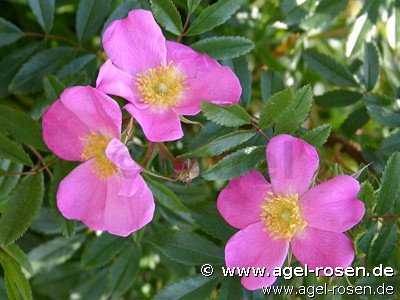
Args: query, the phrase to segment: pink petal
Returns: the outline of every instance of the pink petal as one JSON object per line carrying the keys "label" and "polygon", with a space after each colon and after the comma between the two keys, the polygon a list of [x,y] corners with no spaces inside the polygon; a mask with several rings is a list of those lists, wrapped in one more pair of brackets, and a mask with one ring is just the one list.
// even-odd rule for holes
{"label": "pink petal", "polygon": [[294,236],[291,242],[291,248],[294,255],[301,264],[307,264],[311,270],[317,267],[347,267],[351,265],[355,255],[353,243],[345,234],[321,230],[316,228],[307,227],[299,234]]}
{"label": "pink petal", "polygon": [[131,196],[123,196],[119,194],[120,188],[123,183],[116,175],[107,180],[108,185],[107,198],[104,214],[104,221],[108,232],[115,235],[122,236],[127,236],[133,232],[138,230],[150,222],[153,218],[155,207],[153,196],[143,179],[139,174],[138,176],[137,185],[137,192]]}
{"label": "pink petal", "polygon": [[359,182],[350,176],[344,175],[340,175],[324,183],[318,185],[312,188],[303,195],[300,200],[302,215],[310,227],[315,227],[323,230],[337,232],[343,232],[350,229],[359,222],[364,214],[365,210],[364,204],[356,198],[360,188]]}
{"label": "pink petal", "polygon": [[252,274],[248,277],[242,277],[241,283],[246,289],[253,290],[259,289],[264,286],[272,285],[276,279],[273,275],[273,271],[275,267],[281,267],[283,264],[287,255],[288,249],[288,244],[285,239],[272,240],[267,232],[263,231],[264,227],[264,222],[258,222],[247,227],[241,230],[232,237],[228,242],[225,249],[225,259],[227,267],[265,267],[267,272],[271,274],[271,276],[256,277]]}
{"label": "pink petal", "polygon": [[66,160],[76,160],[81,161],[81,154],[83,149],[82,138],[92,132],[105,135],[112,137],[120,137],[122,118],[121,111],[118,105],[113,99],[89,86],[83,87],[79,86],[65,89],[58,100],[50,106],[44,114],[42,123],[43,129],[43,137],[46,144],[52,151],[60,157]]}
{"label": "pink petal", "polygon": [[268,165],[269,174],[273,188],[275,194],[287,194],[289,193],[301,195],[308,190],[314,174],[318,166],[319,161],[318,154],[314,147],[313,147],[301,139],[290,136],[291,135],[281,134],[271,139],[267,147],[266,153]]}
{"label": "pink petal", "polygon": [[140,124],[147,139],[153,142],[160,142],[177,140],[183,137],[183,133],[182,128],[179,117],[176,113],[169,109],[160,109],[158,110],[152,107],[144,109],[137,109],[133,104],[129,104],[124,107],[137,121]]}
{"label": "pink petal", "polygon": [[65,178],[61,182],[57,194],[57,204],[60,211],[64,217],[71,220],[73,219],[82,221],[85,225],[93,230],[106,230],[103,217],[107,192],[107,181],[100,181],[99,176],[90,170],[94,160],[90,160],[80,165],[76,168]]}
{"label": "pink petal", "polygon": [[231,180],[228,186],[222,190],[218,197],[217,204],[217,209],[223,217],[230,225],[239,229],[242,229],[252,224],[260,221],[261,206],[265,200],[268,192],[272,187],[258,171],[251,171],[244,176]]}
{"label": "pink petal", "polygon": [[140,73],[148,68],[155,67],[162,63],[166,63],[166,54],[165,39],[160,28],[154,19],[153,14],[149,11],[139,9],[131,11],[125,19],[114,21],[105,31],[102,38],[103,46],[106,53],[113,63],[119,68],[133,75]]}
{"label": "pink petal", "polygon": [[217,61],[206,55],[198,53],[188,47],[178,43],[172,42],[167,42],[167,61],[171,61],[181,72],[187,76],[187,91],[186,99],[178,107],[173,109],[178,113],[184,115],[197,115],[200,111],[200,102],[207,101],[217,104],[224,105],[232,105],[238,103],[242,92],[241,86],[237,77],[229,67],[221,66]]}

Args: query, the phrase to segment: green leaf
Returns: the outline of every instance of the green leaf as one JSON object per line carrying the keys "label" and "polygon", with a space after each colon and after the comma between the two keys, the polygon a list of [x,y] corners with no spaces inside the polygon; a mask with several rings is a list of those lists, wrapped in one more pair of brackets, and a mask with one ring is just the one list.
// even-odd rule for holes
{"label": "green leaf", "polygon": [[372,118],[373,118],[379,123],[386,126],[393,127],[400,127],[400,114],[385,107],[380,106],[372,104],[368,105],[367,106],[368,111]]}
{"label": "green leaf", "polygon": [[[16,175],[17,176],[10,176],[0,177],[0,198],[3,197],[8,196],[8,195],[14,188],[18,182],[20,176]],[[9,160],[0,158],[0,169],[4,170],[7,173],[18,173],[22,171],[23,167],[23,165],[12,162]]]}
{"label": "green leaf", "polygon": [[111,6],[111,0],[80,0],[77,12],[76,19],[76,27],[78,39],[81,42],[87,40],[97,33],[104,21],[107,16]]}
{"label": "green leaf", "polygon": [[96,268],[101,267],[105,265],[123,249],[128,243],[132,243],[131,239],[125,238],[117,237],[104,232],[98,237],[93,238],[91,242],[86,246],[84,252],[82,256],[82,263],[83,267],[87,269],[92,268]]}
{"label": "green leaf", "polygon": [[239,103],[241,106],[246,107],[249,105],[251,99],[252,89],[252,73],[249,67],[248,59],[244,56],[240,56],[240,57],[232,59],[229,65],[232,69],[238,78],[240,82],[242,89],[242,94]]}
{"label": "green leaf", "polygon": [[48,103],[52,103],[58,99],[59,99],[62,92],[65,88],[64,84],[58,80],[58,78],[53,75],[49,74],[50,75],[46,75],[43,79],[43,86]]}
{"label": "green leaf", "polygon": [[43,243],[36,247],[32,249],[29,253],[29,259],[32,264],[35,273],[45,270],[49,271],[56,266],[64,263],[70,259],[79,249],[82,245],[84,238],[83,236],[75,236],[75,238],[68,240],[63,237],[54,239],[45,243]]}
{"label": "green leaf", "polygon": [[363,106],[350,113],[350,114],[342,124],[340,128],[345,134],[349,135],[353,134],[359,129],[366,125],[370,119],[367,109]]}
{"label": "green leaf", "polygon": [[63,79],[62,81],[65,83],[65,78],[70,75],[75,75],[78,73],[82,72],[86,73],[89,77],[93,77],[98,70],[97,61],[97,57],[91,54],[89,54],[87,55],[80,56],[72,60],[63,66],[56,74],[57,77]]}
{"label": "green leaf", "polygon": [[380,69],[379,62],[379,54],[378,50],[374,44],[372,43],[365,43],[364,48],[364,83],[368,91],[369,91],[373,90],[377,82],[379,74]]}
{"label": "green leaf", "polygon": [[9,93],[8,88],[11,82],[16,75],[18,71],[26,60],[34,53],[44,44],[41,43],[33,43],[35,44],[30,44],[17,50],[6,56],[0,61],[0,97],[6,97]]}
{"label": "green leaf", "polygon": [[392,212],[396,212],[400,211],[400,182],[399,178],[400,166],[400,153],[398,152],[390,157],[384,170],[381,180],[381,186],[377,196],[378,200],[375,210],[378,215],[382,215],[386,213]]}
{"label": "green leaf", "polygon": [[200,4],[201,0],[187,0],[187,4],[189,13],[193,13],[198,6]]}
{"label": "green leaf", "polygon": [[262,98],[265,102],[266,101],[274,94],[285,89],[285,87],[282,76],[278,73],[272,70],[268,70],[266,71],[262,71],[261,74],[261,88]]}
{"label": "green leaf", "polygon": [[42,173],[32,176],[27,176],[21,181],[13,192],[11,197],[7,204],[4,212],[0,218],[0,244],[6,245],[10,244],[25,233],[40,207],[42,202],[44,190],[43,175]]}
{"label": "green leaf", "polygon": [[223,36],[221,37],[214,37],[203,39],[191,45],[193,49],[199,52],[205,53],[214,58],[219,60],[226,59],[234,58],[246,54],[251,51],[255,47],[252,41],[244,37],[234,36]]}
{"label": "green leaf", "polygon": [[[205,277],[202,275],[195,275],[172,284],[167,286],[157,294],[154,298],[154,300],[168,300],[172,299],[181,300],[204,299],[209,299],[210,294],[214,290],[217,285],[218,281],[218,277]],[[224,299],[230,299],[229,297]]]}
{"label": "green leaf", "polygon": [[203,146],[190,152],[184,154],[179,157],[199,157],[212,156],[216,156],[237,146],[247,141],[257,133],[253,130],[238,130],[218,138]]}
{"label": "green leaf", "polygon": [[33,167],[33,163],[29,156],[19,144],[11,140],[4,135],[0,133],[0,157],[4,158],[9,159],[14,162],[23,164],[29,166]]}
{"label": "green leaf", "polygon": [[277,122],[275,129],[275,134],[284,133],[291,133],[297,130],[305,121],[311,109],[312,104],[313,100],[311,88],[308,84],[302,88],[295,93],[295,98],[293,102]]}
{"label": "green leaf", "polygon": [[187,211],[187,209],[176,194],[168,188],[163,184],[157,181],[151,179],[147,176],[145,176],[146,181],[148,185],[154,196],[159,203],[168,208],[174,211],[178,211],[185,212]]}
{"label": "green leaf", "polygon": [[385,263],[390,257],[396,246],[397,240],[397,227],[395,223],[390,223],[392,224],[388,224],[382,228],[378,236],[371,246],[368,254],[369,264],[373,265],[377,265],[381,263]]}
{"label": "green leaf", "polygon": [[10,86],[10,90],[16,93],[33,93],[40,90],[43,77],[45,75],[53,73],[59,69],[66,61],[75,56],[76,52],[75,48],[65,47],[54,48],[45,50],[36,54],[27,61],[22,67],[12,81]]}
{"label": "green leaf", "polygon": [[136,246],[129,244],[123,251],[117,259],[112,267],[111,267],[109,275],[108,290],[110,295],[113,295],[113,297],[117,297],[123,295],[135,282],[135,278],[138,272],[139,268],[139,264],[141,253],[140,249]]}
{"label": "green leaf", "polygon": [[50,203],[53,214],[56,221],[62,233],[66,238],[71,239],[75,234],[77,225],[76,221],[70,221],[63,217],[57,206],[56,196],[59,185],[62,179],[63,179],[72,171],[75,166],[75,163],[64,161],[58,160],[55,164],[53,174],[53,180],[51,184],[51,194]]}
{"label": "green leaf", "polygon": [[203,102],[201,105],[202,111],[205,117],[209,120],[218,124],[229,127],[235,127],[244,125],[251,124],[251,116],[241,107],[237,105],[229,106],[221,106],[217,105],[207,102]]}
{"label": "green leaf", "polygon": [[306,132],[305,134],[302,134],[301,138],[312,145],[316,147],[322,147],[326,142],[329,137],[331,130],[331,125],[329,124],[324,124]]}
{"label": "green leaf", "polygon": [[30,145],[40,150],[48,151],[42,140],[42,134],[40,125],[29,116],[21,111],[16,110],[12,108],[6,106],[0,105],[0,129],[5,132],[6,132],[18,141],[27,145]]}
{"label": "green leaf", "polygon": [[126,0],[126,1],[117,6],[117,7],[110,15],[107,19],[103,27],[102,32],[103,34],[105,30],[108,26],[112,22],[116,20],[125,18],[131,10],[139,8],[140,4],[136,1]]}
{"label": "green leaf", "polygon": [[389,155],[390,155],[397,151],[400,151],[400,132],[397,133],[387,138],[383,141],[383,142],[381,147],[383,152],[384,152]]}
{"label": "green leaf", "polygon": [[317,72],[326,79],[330,81],[339,85],[346,86],[351,86],[358,87],[358,83],[350,71],[331,57],[324,54],[320,53],[313,49],[308,49],[304,51],[304,58],[305,60],[313,70]]}
{"label": "green leaf", "polygon": [[190,36],[197,35],[207,32],[211,30],[217,26],[222,24],[226,21],[244,4],[245,0],[219,0],[219,1],[207,7],[193,22],[186,33],[186,35]]}
{"label": "green leaf", "polygon": [[21,269],[20,265],[11,257],[6,253],[0,251],[0,262],[3,267],[6,286],[7,295],[10,300],[16,300],[21,299],[28,300],[32,299],[32,293],[30,285],[28,280],[25,276]]}
{"label": "green leaf", "polygon": [[55,5],[55,0],[29,0],[29,4],[38,22],[45,32],[48,33],[50,32],[53,26],[54,17]]}
{"label": "green leaf", "polygon": [[148,238],[147,241],[155,246],[165,255],[169,258],[175,261],[189,265],[199,265],[207,263],[212,264],[222,264],[224,259],[224,250],[213,243],[197,234],[190,232],[177,231],[173,232],[160,232]]}
{"label": "green leaf", "polygon": [[377,203],[377,196],[376,198],[374,189],[369,181],[365,181],[361,184],[361,188],[360,191],[357,196],[357,199],[363,201],[366,206],[366,207],[371,208]]}
{"label": "green leaf", "polygon": [[386,23],[386,33],[388,41],[390,46],[394,49],[396,48],[400,39],[400,0],[395,0],[393,5],[391,9],[390,15]]}
{"label": "green leaf", "polygon": [[368,254],[371,244],[371,243],[375,236],[377,227],[377,222],[370,227],[370,228],[367,233],[364,234],[360,239],[357,245],[360,250],[367,254]]}
{"label": "green leaf", "polygon": [[179,36],[182,31],[182,22],[181,17],[174,3],[170,0],[150,0],[151,6],[152,11],[157,21],[167,30]]}
{"label": "green leaf", "polygon": [[303,21],[306,17],[311,15],[315,10],[319,3],[319,1],[311,0],[302,1],[301,4],[296,4],[299,2],[295,2],[290,0],[283,0],[280,6],[282,10],[282,11],[286,17],[286,21],[285,22],[288,26],[292,26],[298,24]]}
{"label": "green leaf", "polygon": [[349,56],[361,50],[364,43],[368,34],[372,31],[378,17],[378,12],[380,4],[380,0],[368,0],[363,7],[352,27],[348,36],[346,44],[346,56],[350,57]]}
{"label": "green leaf", "polygon": [[0,47],[8,45],[15,42],[23,36],[23,34],[21,30],[13,24],[2,18],[0,18]]}
{"label": "green leaf", "polygon": [[227,277],[229,278],[225,278],[222,282],[221,288],[220,288],[217,300],[233,299],[237,299],[238,300],[243,299],[243,290],[242,286],[240,282],[240,278],[238,277]]}
{"label": "green leaf", "polygon": [[276,93],[271,96],[265,104],[260,113],[259,126],[261,129],[265,129],[279,120],[294,100],[295,96],[294,97],[294,92],[292,88],[288,88],[284,90]]}
{"label": "green leaf", "polygon": [[348,106],[353,104],[361,100],[363,96],[363,94],[359,92],[341,89],[337,89],[326,92],[322,95],[315,97],[315,103],[320,106],[325,108],[340,107]]}
{"label": "green leaf", "polygon": [[14,244],[9,244],[11,245],[0,247],[0,249],[6,253],[12,258],[20,265],[23,270],[29,274],[33,274],[33,270],[30,262],[28,257],[18,246]]}
{"label": "green leaf", "polygon": [[255,147],[250,147],[239,150],[225,157],[215,165],[209,170],[203,174],[203,177],[209,180],[213,180],[220,181],[228,180],[245,174],[249,171],[254,169],[262,163],[265,159],[265,147],[259,146],[253,146]]}

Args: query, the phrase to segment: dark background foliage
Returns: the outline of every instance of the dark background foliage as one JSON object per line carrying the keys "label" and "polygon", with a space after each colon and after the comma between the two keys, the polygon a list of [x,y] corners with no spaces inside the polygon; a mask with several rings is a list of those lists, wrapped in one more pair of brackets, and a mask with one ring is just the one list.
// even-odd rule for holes
{"label": "dark background foliage", "polygon": [[[317,183],[342,173],[354,175],[363,186],[359,196],[368,209],[361,223],[349,232],[356,245],[355,266],[364,266],[370,269],[380,264],[400,270],[400,249],[398,239],[398,225],[400,210],[400,150],[399,70],[400,1],[396,0],[256,0],[182,1],[158,0],[150,1],[90,0],[0,0],[0,262],[3,267],[0,279],[0,299],[84,299],[113,298],[202,299],[208,297],[222,299],[263,299],[262,293],[245,291],[236,278],[223,278],[219,272],[208,278],[199,275],[199,266],[205,263],[221,266],[224,262],[224,246],[235,230],[227,225],[216,210],[216,197],[227,181],[255,168],[265,172],[265,145],[271,136],[282,133],[300,136],[318,148],[321,162]],[[40,124],[43,111],[57,99],[64,88],[73,85],[94,85],[99,66],[107,59],[101,47],[101,33],[112,20],[125,17],[134,8],[151,8],[168,39],[180,41],[229,65],[240,79],[243,91],[239,106],[225,108],[205,103],[202,114],[185,121],[185,137],[177,142],[155,145],[146,141],[138,125],[128,144],[133,157],[156,176],[145,176],[156,198],[157,209],[153,223],[126,239],[92,232],[79,223],[66,221],[57,210],[54,197],[58,184],[75,165],[57,159],[43,144]],[[287,280],[279,279],[278,285],[314,285],[326,282],[336,285],[368,285],[391,284],[399,291],[399,278],[346,278],[330,280],[312,277]],[[200,175],[196,168],[198,162],[200,166]]]}

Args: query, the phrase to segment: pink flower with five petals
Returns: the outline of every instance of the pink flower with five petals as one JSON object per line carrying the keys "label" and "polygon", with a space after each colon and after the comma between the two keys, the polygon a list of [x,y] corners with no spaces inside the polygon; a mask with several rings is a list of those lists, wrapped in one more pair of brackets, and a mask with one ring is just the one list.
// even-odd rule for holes
{"label": "pink flower with five petals", "polygon": [[227,267],[265,267],[271,277],[257,277],[251,275],[240,280],[245,288],[252,290],[273,284],[277,278],[272,275],[275,267],[281,267],[286,259],[289,248],[300,263],[308,265],[311,270],[317,267],[347,267],[352,263],[355,253],[352,241],[344,233],[360,221],[365,211],[364,204],[356,198],[360,188],[358,181],[348,175],[341,175],[310,188],[313,177],[319,163],[318,155],[315,149],[303,140],[287,135],[280,135],[273,138],[268,144],[266,153],[271,184],[259,173],[254,170],[239,178],[230,181],[229,185],[219,194],[217,208],[225,220],[232,226],[240,229],[227,243],[225,250],[225,259]]}
{"label": "pink flower with five petals", "polygon": [[46,144],[56,155],[65,160],[83,162],[61,181],[57,194],[57,206],[65,218],[79,220],[93,230],[107,231],[113,235],[126,236],[146,225],[152,220],[155,207],[153,196],[140,174],[142,168],[132,159],[126,146],[120,141],[122,118],[121,111],[117,103],[113,99],[91,87],[72,87],[66,89],[57,101],[48,108],[43,117],[43,137]]}
{"label": "pink flower with five petals", "polygon": [[146,136],[150,141],[157,142],[170,141],[180,139],[183,135],[182,127],[180,121],[180,115],[195,115],[199,113],[201,101],[209,101],[216,104],[227,105],[237,104],[242,91],[238,78],[229,67],[221,66],[218,62],[206,55],[198,53],[186,46],[175,42],[166,41],[151,12],[144,10],[132,10],[127,18],[115,21],[105,30],[102,39],[104,49],[109,58],[101,67],[97,80],[97,89],[108,94],[116,95],[124,98],[131,102],[125,107],[140,124]]}

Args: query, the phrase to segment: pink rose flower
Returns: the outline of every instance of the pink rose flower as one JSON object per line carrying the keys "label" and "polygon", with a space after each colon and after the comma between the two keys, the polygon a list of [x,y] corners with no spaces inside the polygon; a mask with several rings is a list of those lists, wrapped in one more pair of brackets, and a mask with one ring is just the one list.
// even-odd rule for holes
{"label": "pink rose flower", "polygon": [[175,42],[166,41],[151,12],[144,10],[132,10],[127,18],[113,22],[105,31],[102,38],[104,50],[110,59],[102,65],[97,80],[97,89],[106,93],[123,97],[132,103],[125,107],[140,124],[147,138],[154,142],[170,141],[180,139],[183,135],[182,127],[180,121],[180,115],[194,115],[199,114],[201,101],[209,101],[216,104],[227,105],[236,104],[240,97],[242,90],[238,79],[229,67],[221,66],[218,62],[206,55],[195,52],[191,48]]}
{"label": "pink rose flower", "polygon": [[255,277],[251,275],[241,279],[242,285],[250,291],[273,284],[277,278],[272,275],[274,267],[281,267],[286,259],[289,247],[299,262],[308,265],[311,270],[317,267],[347,267],[352,263],[355,254],[353,244],[349,237],[343,233],[351,228],[360,221],[365,211],[364,204],[356,198],[360,188],[358,181],[348,175],[341,175],[310,188],[311,183],[319,162],[318,154],[314,148],[303,140],[287,135],[278,135],[269,142],[266,153],[271,184],[267,182],[259,172],[253,171],[239,178],[230,181],[229,186],[220,193],[217,203],[217,208],[225,220],[232,226],[240,229],[227,243],[225,250],[225,259],[227,267],[266,267],[266,272],[270,273],[272,277]]}
{"label": "pink rose flower", "polygon": [[113,235],[126,236],[146,225],[152,220],[155,206],[152,194],[140,174],[142,169],[131,157],[125,145],[120,141],[122,117],[120,108],[113,99],[91,87],[72,87],[65,90],[57,101],[48,108],[43,117],[43,137],[46,144],[54,153],[64,160],[77,161],[83,162],[61,181],[57,194],[57,206],[65,218],[80,220],[93,230],[107,231]]}

